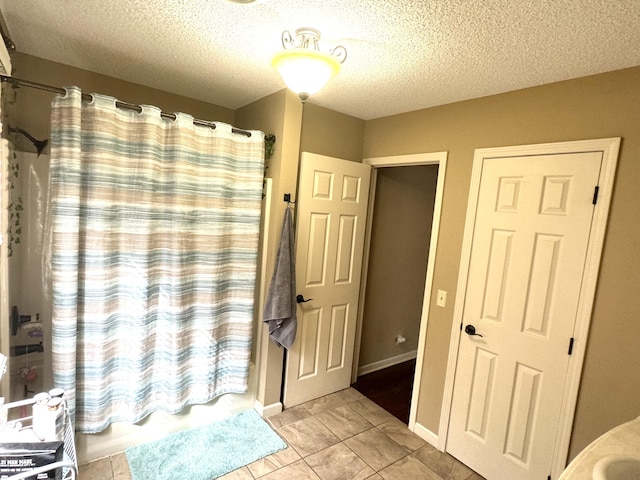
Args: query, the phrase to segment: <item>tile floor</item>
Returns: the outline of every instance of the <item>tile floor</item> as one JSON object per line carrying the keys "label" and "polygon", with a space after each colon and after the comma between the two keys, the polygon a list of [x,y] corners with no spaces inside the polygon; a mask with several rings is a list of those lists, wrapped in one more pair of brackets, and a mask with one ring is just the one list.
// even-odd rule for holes
{"label": "tile floor", "polygon": [[[439,451],[408,430],[407,426],[354,389],[350,388],[289,409],[280,414],[269,418],[271,425],[288,444],[288,448],[221,477],[221,480],[428,480],[484,480],[480,476],[449,455]],[[83,465],[79,468],[79,480],[131,480],[125,454],[121,453]]]}

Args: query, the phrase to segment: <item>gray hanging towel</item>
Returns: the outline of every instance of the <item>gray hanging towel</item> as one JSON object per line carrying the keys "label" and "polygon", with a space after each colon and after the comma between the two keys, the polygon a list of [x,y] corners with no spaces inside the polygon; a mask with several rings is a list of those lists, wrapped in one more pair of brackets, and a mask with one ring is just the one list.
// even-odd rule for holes
{"label": "gray hanging towel", "polygon": [[294,237],[291,209],[287,207],[284,218],[280,242],[278,248],[276,262],[264,308],[263,321],[268,324],[270,337],[279,346],[289,349],[295,340],[297,325],[296,310],[297,306],[296,299],[295,258]]}

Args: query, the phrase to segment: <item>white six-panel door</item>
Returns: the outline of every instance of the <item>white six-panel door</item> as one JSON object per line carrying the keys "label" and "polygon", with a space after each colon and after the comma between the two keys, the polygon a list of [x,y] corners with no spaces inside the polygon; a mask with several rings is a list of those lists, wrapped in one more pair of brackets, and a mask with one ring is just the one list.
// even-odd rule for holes
{"label": "white six-panel door", "polygon": [[350,387],[354,349],[358,300],[359,294],[371,167],[364,164],[303,152],[301,160],[300,177],[297,202],[296,245],[296,274],[297,292],[309,301],[298,305],[297,315],[298,323],[297,337],[287,355],[283,402],[286,408]]}
{"label": "white six-panel door", "polygon": [[[568,352],[575,324],[594,208],[593,197],[602,162],[602,152],[582,153],[484,159],[480,183],[469,267],[447,444],[447,451],[489,480],[543,480],[550,476],[569,358]],[[472,325],[478,335],[463,332]]]}

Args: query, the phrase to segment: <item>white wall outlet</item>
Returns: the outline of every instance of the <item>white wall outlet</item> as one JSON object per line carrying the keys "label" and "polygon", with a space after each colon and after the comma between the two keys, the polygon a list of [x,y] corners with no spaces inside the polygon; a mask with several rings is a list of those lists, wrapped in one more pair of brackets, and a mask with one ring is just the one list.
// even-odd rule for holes
{"label": "white wall outlet", "polygon": [[438,290],[437,293],[437,298],[436,302],[437,306],[445,308],[446,306],[447,292],[442,290]]}

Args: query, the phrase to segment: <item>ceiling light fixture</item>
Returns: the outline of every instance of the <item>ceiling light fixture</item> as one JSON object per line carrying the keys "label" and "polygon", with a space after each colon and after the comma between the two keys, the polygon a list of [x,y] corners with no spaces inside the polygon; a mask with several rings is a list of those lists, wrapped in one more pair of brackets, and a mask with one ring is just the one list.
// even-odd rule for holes
{"label": "ceiling light fixture", "polygon": [[275,54],[272,59],[272,66],[282,77],[287,86],[299,96],[303,102],[316,93],[334,76],[339,72],[342,63],[346,60],[347,52],[344,47],[338,46],[326,53],[321,52],[318,45],[320,37],[320,31],[306,27],[295,30],[295,40],[289,31],[284,31],[282,35],[282,42],[284,50]]}

